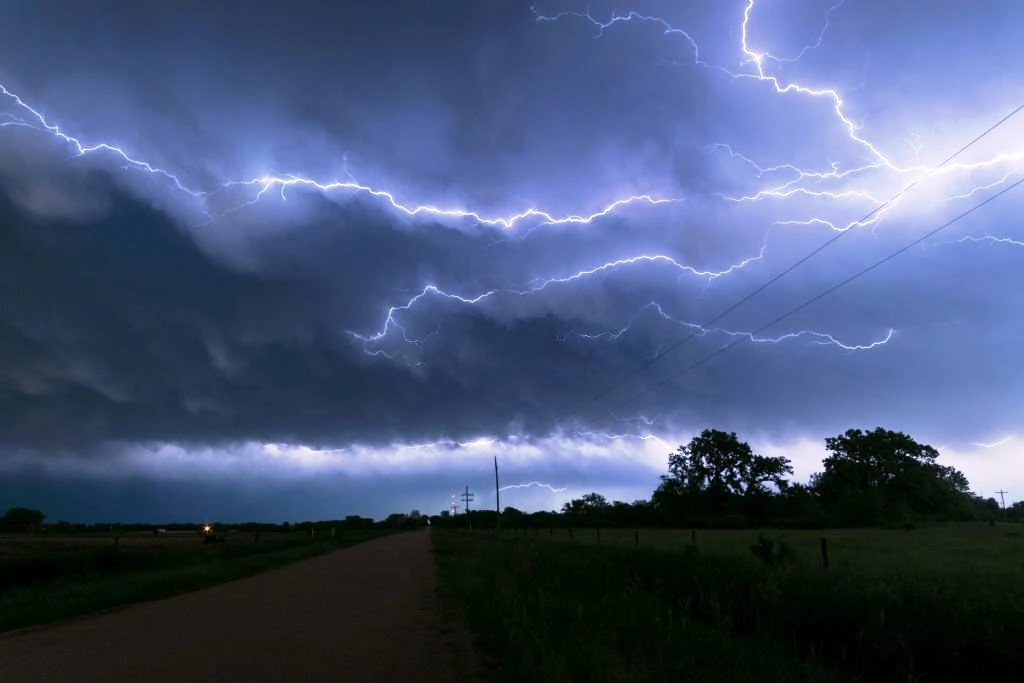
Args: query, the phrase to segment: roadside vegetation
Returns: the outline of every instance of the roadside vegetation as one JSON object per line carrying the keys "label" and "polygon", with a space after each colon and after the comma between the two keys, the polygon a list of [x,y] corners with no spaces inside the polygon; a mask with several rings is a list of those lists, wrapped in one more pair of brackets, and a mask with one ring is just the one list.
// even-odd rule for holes
{"label": "roadside vegetation", "polygon": [[824,571],[816,548],[790,544],[784,534],[721,530],[697,548],[673,532],[647,532],[666,536],[649,547],[572,540],[564,533],[554,537],[450,531],[433,534],[443,598],[476,636],[476,646],[504,681],[655,681],[682,680],[731,681],[893,681],[973,681],[981,668],[994,678],[1013,679],[1024,666],[1024,623],[1024,542],[1012,531],[985,524],[900,532],[907,541],[900,547],[874,530],[844,532],[850,553]]}
{"label": "roadside vegetation", "polygon": [[634,575],[648,557],[642,553],[617,553],[607,549],[453,532],[433,533],[443,603],[474,633],[476,649],[496,680],[514,682],[548,681],[555,683],[582,681],[618,683],[646,681],[769,682],[836,682],[853,680],[809,657],[801,658],[779,643],[738,636],[719,623],[703,623],[690,617],[682,606],[664,598],[663,590]]}

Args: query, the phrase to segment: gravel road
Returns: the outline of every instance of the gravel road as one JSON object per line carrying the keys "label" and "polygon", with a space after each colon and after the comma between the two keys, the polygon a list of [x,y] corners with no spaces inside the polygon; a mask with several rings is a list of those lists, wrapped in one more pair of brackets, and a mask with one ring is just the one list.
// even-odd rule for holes
{"label": "gravel road", "polygon": [[302,682],[447,683],[453,679],[435,603],[435,576],[428,531],[403,533],[364,543],[254,576],[194,592],[56,626],[0,637],[0,680],[4,683],[80,683],[245,682]]}

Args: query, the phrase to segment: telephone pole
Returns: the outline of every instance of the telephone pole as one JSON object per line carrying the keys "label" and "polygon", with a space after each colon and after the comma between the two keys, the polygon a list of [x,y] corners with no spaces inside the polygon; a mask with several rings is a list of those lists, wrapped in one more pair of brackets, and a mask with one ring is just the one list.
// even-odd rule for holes
{"label": "telephone pole", "polygon": [[464,507],[465,513],[467,517],[467,523],[471,531],[471,520],[469,516],[470,510],[470,503],[473,499],[474,495],[473,493],[469,491],[468,485],[467,485],[463,494],[460,496],[465,503]]}
{"label": "telephone pole", "polygon": [[496,500],[496,518],[497,520],[496,527],[499,534],[501,530],[501,523],[500,492],[498,466],[497,457],[494,455],[495,482]]}
{"label": "telephone pole", "polygon": [[1002,490],[1000,490],[996,492],[1000,495],[1001,505],[1002,509],[1005,511],[1005,500],[1004,495],[1009,492]]}

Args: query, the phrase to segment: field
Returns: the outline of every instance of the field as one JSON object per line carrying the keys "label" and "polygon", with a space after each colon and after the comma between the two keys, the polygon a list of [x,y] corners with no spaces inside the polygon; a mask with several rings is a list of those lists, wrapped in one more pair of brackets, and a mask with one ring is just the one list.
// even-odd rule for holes
{"label": "field", "polygon": [[[771,531],[768,535],[782,535],[804,563],[820,562],[822,537],[826,539],[829,567],[840,571],[896,569],[917,569],[932,573],[947,570],[955,572],[970,571],[1001,573],[1010,568],[1019,574],[1024,567],[1024,525],[1004,524],[991,527],[986,524],[952,524],[905,531],[876,529],[864,530],[848,529]],[[504,530],[504,536],[519,536],[589,544],[669,550],[682,550],[694,540],[700,554],[716,557],[751,557],[750,545],[757,541],[758,531],[651,529],[583,529],[572,529],[572,538],[568,529]]]}
{"label": "field", "polygon": [[[697,531],[693,545],[690,530],[602,530],[574,529],[571,540],[567,529],[493,532],[436,532],[433,536],[446,608],[457,612],[475,634],[480,655],[499,663],[502,681],[665,681],[677,679],[719,681],[950,681],[975,680],[981,670],[996,678],[1014,679],[1024,667],[1024,526],[962,524],[903,531],[863,530],[792,531],[768,533],[761,541],[756,531]],[[821,538],[827,538],[829,568],[822,567]]]}
{"label": "field", "polygon": [[258,542],[252,533],[226,534],[226,542],[203,547],[199,533],[173,532],[154,537],[151,533],[56,535],[49,532],[38,535],[0,535],[0,631],[36,625],[187,591],[259,572],[280,565],[381,536],[385,530],[340,531],[333,537],[328,534],[312,537],[303,534],[261,533]]}

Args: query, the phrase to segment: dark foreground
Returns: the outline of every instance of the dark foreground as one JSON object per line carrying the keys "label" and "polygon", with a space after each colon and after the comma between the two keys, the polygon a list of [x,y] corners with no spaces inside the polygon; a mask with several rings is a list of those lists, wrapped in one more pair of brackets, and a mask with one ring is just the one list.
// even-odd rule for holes
{"label": "dark foreground", "polygon": [[[672,548],[635,547],[635,534],[604,533],[604,542],[572,540],[542,534],[434,531],[443,602],[459,611],[476,639],[478,656],[507,682],[672,683],[679,681],[717,683],[839,683],[844,681],[957,683],[977,679],[980,669],[995,680],[1019,680],[1024,667],[1024,562],[1017,528],[976,526],[902,532],[902,546],[888,548],[877,531],[826,532],[835,540],[836,562],[824,570],[816,548],[749,531],[698,534],[696,546],[687,532],[665,532],[677,541]],[[623,535],[630,543],[606,542]],[[655,541],[655,530],[642,532]],[[871,551],[880,543],[887,552]]]}
{"label": "dark foreground", "polygon": [[31,632],[0,637],[0,680],[6,682],[173,681],[261,682],[266,681],[420,681],[427,683],[451,681],[448,657],[434,605],[435,577],[428,532],[412,532],[389,536],[254,576],[168,599],[136,605],[117,612]]}

